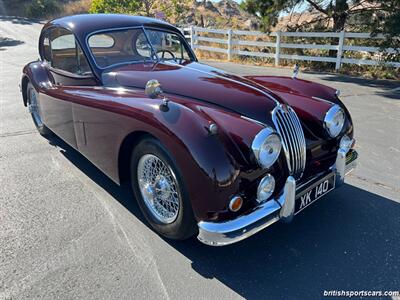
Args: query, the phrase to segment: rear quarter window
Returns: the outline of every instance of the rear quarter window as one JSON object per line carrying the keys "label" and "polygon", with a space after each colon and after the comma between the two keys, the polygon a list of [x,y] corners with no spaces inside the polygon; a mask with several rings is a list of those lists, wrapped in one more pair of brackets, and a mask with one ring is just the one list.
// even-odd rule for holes
{"label": "rear quarter window", "polygon": [[105,34],[97,34],[91,36],[88,41],[90,47],[93,48],[109,48],[113,47],[115,43],[114,38],[109,35]]}

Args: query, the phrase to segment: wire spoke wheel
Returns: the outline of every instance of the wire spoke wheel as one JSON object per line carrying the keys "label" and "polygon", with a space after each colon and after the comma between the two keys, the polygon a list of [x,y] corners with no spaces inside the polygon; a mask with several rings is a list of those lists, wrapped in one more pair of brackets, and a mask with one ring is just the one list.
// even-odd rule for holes
{"label": "wire spoke wheel", "polygon": [[178,215],[181,201],[181,197],[176,177],[170,166],[158,157],[152,154],[145,154],[139,159],[137,170],[137,178],[140,191],[146,205],[153,216],[162,223],[169,224],[175,221]]}

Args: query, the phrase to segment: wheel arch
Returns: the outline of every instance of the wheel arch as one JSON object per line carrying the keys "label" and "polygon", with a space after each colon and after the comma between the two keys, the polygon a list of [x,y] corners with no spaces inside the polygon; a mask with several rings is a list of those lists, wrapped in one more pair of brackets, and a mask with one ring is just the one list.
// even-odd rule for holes
{"label": "wheel arch", "polygon": [[[254,135],[259,130],[261,125],[232,114],[225,115],[225,111],[212,108],[202,107],[201,111],[197,111],[198,107],[186,107],[177,102],[171,102],[168,112],[151,111],[154,118],[145,120],[141,123],[136,123],[121,137],[115,156],[117,169],[114,169],[115,181],[121,185],[125,185],[130,179],[130,162],[132,150],[145,137],[151,137],[157,139],[169,152],[173,158],[186,184],[196,219],[200,220],[210,218],[209,213],[223,211],[226,207],[228,198],[237,192],[241,182],[239,177],[240,167],[243,163],[247,165],[240,156],[240,149],[232,144],[241,139],[230,140],[237,135],[245,137]],[[215,122],[219,129],[217,134],[210,133],[209,128],[210,124]],[[246,148],[248,137],[239,145]]]}
{"label": "wheel arch", "polygon": [[130,181],[130,165],[131,153],[134,148],[143,138],[147,137],[151,137],[157,139],[156,137],[148,132],[144,131],[136,131],[128,134],[123,140],[119,149],[118,154],[118,172],[119,180],[120,184],[122,184]]}
{"label": "wheel arch", "polygon": [[21,80],[21,91],[23,99],[23,103],[26,108],[27,105],[27,88],[28,84],[30,81],[29,77],[26,75],[24,75]]}

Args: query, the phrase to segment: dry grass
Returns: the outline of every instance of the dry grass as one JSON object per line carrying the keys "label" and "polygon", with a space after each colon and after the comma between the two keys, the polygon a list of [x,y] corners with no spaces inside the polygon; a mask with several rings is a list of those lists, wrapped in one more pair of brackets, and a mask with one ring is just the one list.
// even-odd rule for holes
{"label": "dry grass", "polygon": [[[370,79],[379,79],[400,80],[400,73],[398,68],[383,66],[362,66],[343,64],[341,70],[335,71],[329,63],[317,62],[312,62],[285,60],[281,59],[279,68],[293,68],[295,63],[299,64],[303,71],[312,71],[344,74],[346,75],[357,76]],[[270,58],[263,58],[244,56],[233,55],[231,62],[235,63],[244,64],[255,66],[262,66],[275,67],[274,60]],[[196,55],[199,59],[219,61],[227,61],[227,55],[222,53],[209,52],[209,51],[196,50]]]}
{"label": "dry grass", "polygon": [[[343,64],[339,71],[334,70],[335,63],[304,61],[299,61],[280,59],[280,67],[288,67],[292,68],[296,62],[304,70],[323,72],[333,72],[342,74],[353,75],[368,78],[385,79],[400,80],[400,68],[396,68],[383,65],[371,66],[366,65],[362,66]],[[239,55],[233,55],[231,62],[246,64],[257,66],[274,66],[274,59]],[[307,38],[285,37],[280,41],[284,43],[327,44],[337,44],[336,40],[329,38]],[[325,57],[330,56],[329,50],[309,49],[297,49],[281,48],[282,54],[313,56],[321,56]],[[197,58],[208,60],[227,61],[227,54],[196,49]],[[270,47],[233,45],[233,50],[241,50],[255,52],[274,53],[275,49]],[[375,54],[361,52],[345,51],[344,57],[363,59],[383,59]],[[275,39],[266,35],[262,37],[248,36],[244,36],[232,37],[236,39],[254,41],[270,42],[275,43]],[[352,39],[345,44],[350,44],[370,46],[380,46],[379,41],[374,40]],[[201,41],[199,45],[207,46],[226,49],[226,45],[218,43]],[[200,36],[226,39],[226,35],[210,33],[199,33]]]}

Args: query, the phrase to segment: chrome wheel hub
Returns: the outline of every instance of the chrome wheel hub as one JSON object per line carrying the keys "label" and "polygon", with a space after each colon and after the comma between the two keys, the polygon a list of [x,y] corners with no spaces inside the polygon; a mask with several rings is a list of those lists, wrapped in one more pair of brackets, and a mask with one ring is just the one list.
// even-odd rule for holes
{"label": "chrome wheel hub", "polygon": [[137,170],[137,178],[140,191],[144,201],[147,207],[153,216],[162,223],[167,224],[174,222],[178,215],[181,196],[179,192],[178,185],[175,175],[171,168],[157,156],[150,154],[145,154],[139,159]]}

